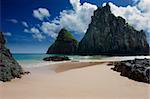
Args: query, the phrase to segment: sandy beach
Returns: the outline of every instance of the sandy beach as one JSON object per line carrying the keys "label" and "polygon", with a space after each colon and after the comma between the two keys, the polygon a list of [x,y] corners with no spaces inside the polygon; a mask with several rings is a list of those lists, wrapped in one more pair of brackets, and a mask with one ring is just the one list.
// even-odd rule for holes
{"label": "sandy beach", "polygon": [[[66,62],[55,64],[54,64],[47,66],[27,69],[25,69],[30,71],[32,73],[28,75],[24,75],[21,79],[15,79],[10,82],[2,83],[0,85],[0,99],[150,99],[150,85],[148,84],[131,80],[125,77],[121,77],[119,73],[112,70],[111,69],[112,66],[107,66],[107,62],[111,59],[107,59],[105,61],[101,61],[89,62],[91,61],[84,62],[86,61],[78,62]],[[112,60],[115,59],[119,59],[117,58],[112,58]]]}
{"label": "sandy beach", "polygon": [[150,0],[0,0],[0,99],[150,99]]}

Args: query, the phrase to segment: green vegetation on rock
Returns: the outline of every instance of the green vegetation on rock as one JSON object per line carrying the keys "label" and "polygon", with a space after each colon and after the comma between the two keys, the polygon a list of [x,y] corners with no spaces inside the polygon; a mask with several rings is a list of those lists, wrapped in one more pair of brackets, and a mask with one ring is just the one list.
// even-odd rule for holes
{"label": "green vegetation on rock", "polygon": [[74,54],[76,52],[78,44],[78,42],[71,33],[64,28],[62,29],[61,29],[55,41],[49,48],[47,52],[47,54]]}

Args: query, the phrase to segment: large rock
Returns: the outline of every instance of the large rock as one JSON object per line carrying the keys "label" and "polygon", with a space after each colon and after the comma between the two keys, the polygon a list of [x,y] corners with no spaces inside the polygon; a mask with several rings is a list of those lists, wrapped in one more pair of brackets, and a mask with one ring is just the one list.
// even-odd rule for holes
{"label": "large rock", "polygon": [[23,71],[20,65],[15,60],[12,56],[12,55],[9,50],[9,48],[8,50],[5,46],[5,40],[3,35],[1,31],[0,34],[0,81],[5,81],[3,82],[7,81],[11,81],[10,80],[17,77],[18,78],[22,77],[21,76],[22,73],[23,75]]}
{"label": "large rock", "polygon": [[65,29],[63,27],[59,33],[57,38],[54,43],[50,46],[47,52],[47,54],[74,54],[77,49],[78,43],[78,41],[74,38],[72,34]]}
{"label": "large rock", "polygon": [[78,54],[89,55],[97,54],[114,55],[145,55],[149,54],[149,46],[147,42],[146,34],[142,30],[140,31],[135,30],[134,28],[127,23],[126,22],[122,17],[117,17],[112,14],[110,8],[109,4],[105,4],[107,5],[101,8],[100,7],[94,12],[94,16],[92,16],[92,20],[87,31],[85,35],[79,44],[78,50]]}
{"label": "large rock", "polygon": [[70,60],[69,57],[63,56],[49,56],[51,57],[47,57],[42,60],[46,61],[69,61]]}
{"label": "large rock", "polygon": [[136,60],[131,60],[116,62],[114,63],[115,67],[112,69],[114,70],[121,73],[121,76],[124,76],[137,81],[143,82],[150,83],[150,59],[134,59]]}

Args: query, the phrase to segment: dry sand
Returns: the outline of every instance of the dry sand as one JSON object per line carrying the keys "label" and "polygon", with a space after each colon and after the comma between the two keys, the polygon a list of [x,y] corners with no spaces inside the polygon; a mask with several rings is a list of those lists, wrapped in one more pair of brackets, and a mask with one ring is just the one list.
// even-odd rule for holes
{"label": "dry sand", "polygon": [[110,69],[112,67],[105,65],[108,63],[98,62],[93,63],[91,62],[65,62],[67,63],[63,63],[51,66],[48,66],[30,69],[31,74],[23,76],[23,78],[21,79],[15,79],[10,82],[2,83],[0,85],[0,99],[150,99],[150,85],[148,84],[135,81],[129,79],[125,77],[120,76],[119,73],[114,71]]}

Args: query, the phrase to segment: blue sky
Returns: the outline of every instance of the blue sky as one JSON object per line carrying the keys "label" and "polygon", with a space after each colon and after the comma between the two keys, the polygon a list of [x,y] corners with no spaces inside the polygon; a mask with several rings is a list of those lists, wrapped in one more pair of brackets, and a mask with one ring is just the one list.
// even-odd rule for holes
{"label": "blue sky", "polygon": [[[62,17],[66,16],[66,12],[68,14],[70,10],[75,10],[75,7],[73,7],[73,3],[71,4],[69,0],[1,0],[1,22],[0,31],[4,32],[7,40],[7,45],[9,49],[10,47],[11,52],[16,53],[45,53],[48,48],[52,43],[54,40],[53,36],[50,35],[53,33],[47,33],[46,30],[44,34],[44,29],[40,31],[39,27],[42,27],[43,22],[48,22],[51,24],[57,17]],[[86,2],[89,4],[93,5],[102,6],[103,3],[107,2],[111,2],[116,5],[119,6],[126,7],[129,5],[134,5],[133,1],[131,0],[81,0],[81,5]],[[39,11],[39,8],[44,8],[44,10],[48,11],[49,15],[42,16],[42,18],[40,21],[39,17],[35,17],[33,11]],[[68,27],[75,37],[79,40],[83,37],[84,33],[75,33],[78,32],[78,29],[73,29],[69,27]],[[65,10],[66,11],[64,16],[62,15],[60,16],[60,12],[64,11]],[[92,6],[91,12],[93,10],[95,6]],[[43,34],[42,35],[38,32],[43,32]],[[80,13],[75,11],[76,14]],[[63,27],[68,25],[64,24]],[[86,9],[87,13],[89,13],[87,10],[89,9]],[[34,34],[39,34],[38,36]],[[30,32],[34,32],[35,33],[30,33]],[[54,26],[56,26],[56,22]],[[25,33],[25,29],[27,30]],[[60,18],[59,21],[61,20]]]}

